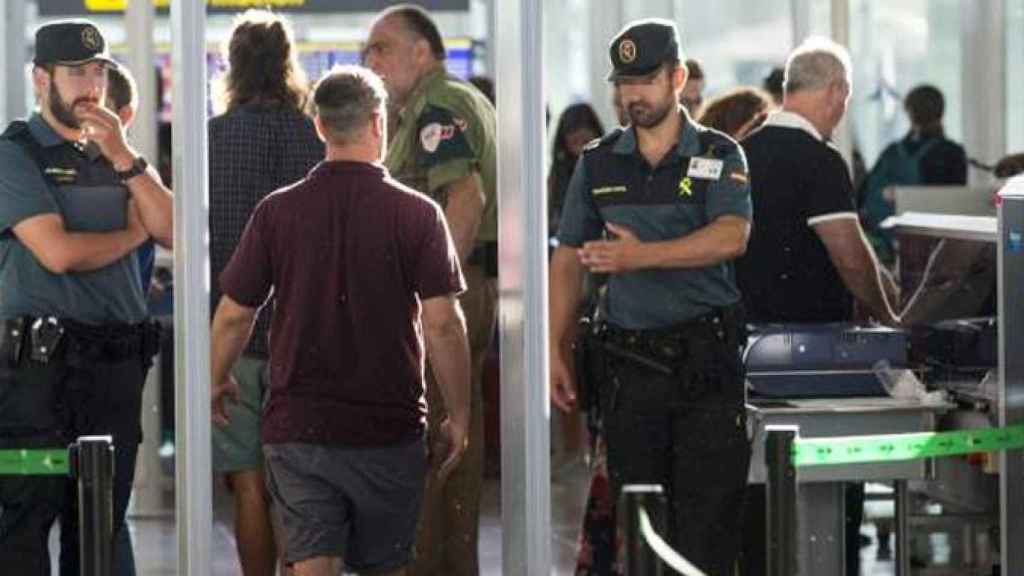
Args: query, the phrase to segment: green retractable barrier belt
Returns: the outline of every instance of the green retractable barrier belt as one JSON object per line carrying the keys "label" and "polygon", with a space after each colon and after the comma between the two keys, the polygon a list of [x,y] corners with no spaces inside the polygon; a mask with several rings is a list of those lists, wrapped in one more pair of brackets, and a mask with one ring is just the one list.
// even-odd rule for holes
{"label": "green retractable barrier belt", "polygon": [[67,475],[69,472],[68,449],[15,449],[13,450],[0,450],[0,475]]}
{"label": "green retractable barrier belt", "polygon": [[1003,428],[981,429],[945,432],[821,438],[798,438],[794,444],[794,463],[797,467],[899,461],[1016,449],[1024,447],[1024,424]]}

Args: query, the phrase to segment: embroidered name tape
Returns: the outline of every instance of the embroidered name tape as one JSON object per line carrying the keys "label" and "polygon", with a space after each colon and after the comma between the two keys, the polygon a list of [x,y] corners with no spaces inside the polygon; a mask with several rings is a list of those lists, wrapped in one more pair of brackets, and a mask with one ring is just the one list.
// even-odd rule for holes
{"label": "embroidered name tape", "polygon": [[608,194],[619,193],[625,193],[628,189],[624,186],[609,186],[605,187],[601,187],[592,189],[592,194],[596,196]]}

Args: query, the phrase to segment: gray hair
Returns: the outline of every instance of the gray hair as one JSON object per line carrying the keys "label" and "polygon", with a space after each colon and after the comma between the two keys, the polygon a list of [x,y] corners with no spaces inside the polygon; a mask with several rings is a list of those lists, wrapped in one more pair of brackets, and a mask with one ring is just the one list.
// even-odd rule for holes
{"label": "gray hair", "polygon": [[338,145],[346,145],[357,141],[361,131],[372,119],[374,114],[383,113],[386,105],[387,93],[381,78],[368,68],[351,65],[334,67],[323,76],[315,88],[313,101],[315,113],[320,117],[322,125],[328,130],[331,142]]}
{"label": "gray hair", "polygon": [[789,55],[785,69],[784,92],[788,94],[804,90],[823,88],[832,84],[842,82],[852,87],[851,62],[849,52],[842,46],[829,39],[818,37],[811,37],[806,40]]}

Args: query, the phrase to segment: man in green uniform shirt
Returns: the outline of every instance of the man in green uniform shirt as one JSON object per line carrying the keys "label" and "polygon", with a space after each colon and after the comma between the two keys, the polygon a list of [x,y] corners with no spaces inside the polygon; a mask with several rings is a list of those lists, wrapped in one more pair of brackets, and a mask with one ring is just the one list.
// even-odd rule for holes
{"label": "man in green uniform shirt", "polygon": [[[460,299],[466,315],[472,358],[472,412],[468,448],[460,467],[443,483],[433,474],[429,476],[417,538],[417,558],[408,571],[413,575],[438,574],[451,575],[478,574],[477,540],[480,491],[482,482],[483,438],[481,383],[483,363],[494,331],[496,306],[497,249],[495,113],[487,98],[469,84],[446,73],[445,50],[438,28],[424,9],[404,4],[382,12],[374,22],[365,51],[365,63],[383,78],[389,93],[394,124],[385,163],[392,175],[403,183],[431,196],[443,205],[469,288]],[[429,428],[431,438],[438,438],[437,427],[444,419],[444,410],[434,410],[444,403],[428,371],[427,398],[431,406]]]}

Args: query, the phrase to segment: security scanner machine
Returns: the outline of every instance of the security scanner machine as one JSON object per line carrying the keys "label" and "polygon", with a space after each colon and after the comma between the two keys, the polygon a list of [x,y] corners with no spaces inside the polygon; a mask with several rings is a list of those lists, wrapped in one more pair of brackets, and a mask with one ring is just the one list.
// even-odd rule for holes
{"label": "security scanner machine", "polygon": [[[746,351],[750,419],[754,443],[750,482],[765,482],[763,429],[770,424],[797,424],[804,438],[932,432],[1004,427],[1024,422],[1024,179],[1018,176],[995,195],[991,189],[918,187],[893,190],[897,216],[886,222],[899,240],[904,329],[892,329],[841,324],[812,326],[782,325],[755,327]],[[844,481],[893,483],[896,574],[957,575],[1024,574],[1024,458],[1019,450],[917,460],[800,468],[798,474],[797,561],[800,575],[844,574],[844,556],[859,550],[844,550]]]}

